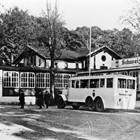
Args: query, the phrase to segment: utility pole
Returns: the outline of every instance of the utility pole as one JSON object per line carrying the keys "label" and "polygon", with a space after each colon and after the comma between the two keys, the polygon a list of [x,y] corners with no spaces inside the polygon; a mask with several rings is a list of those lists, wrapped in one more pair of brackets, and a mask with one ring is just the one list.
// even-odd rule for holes
{"label": "utility pole", "polygon": [[90,35],[89,48],[89,77],[91,74],[90,61],[91,57],[91,26],[90,28]]}

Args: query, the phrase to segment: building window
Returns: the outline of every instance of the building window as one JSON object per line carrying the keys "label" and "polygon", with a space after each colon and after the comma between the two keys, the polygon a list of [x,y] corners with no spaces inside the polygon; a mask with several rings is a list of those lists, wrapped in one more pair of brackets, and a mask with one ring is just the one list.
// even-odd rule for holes
{"label": "building window", "polygon": [[38,61],[39,62],[39,66],[41,66],[41,62],[42,64],[40,57]]}
{"label": "building window", "polygon": [[137,89],[138,91],[140,89],[140,85],[139,80],[140,82],[139,75],[139,71],[132,71],[128,74],[131,76],[136,77]]}
{"label": "building window", "polygon": [[49,68],[51,64],[51,61],[50,60],[46,60],[46,68]]}
{"label": "building window", "polygon": [[17,72],[9,71],[5,71],[3,74],[4,87],[11,88],[18,88],[19,86],[19,73]]}
{"label": "building window", "polygon": [[20,74],[20,87],[25,88],[34,88],[35,86],[35,74],[30,72],[24,72]]}
{"label": "building window", "polygon": [[44,87],[45,87],[45,74],[43,73],[38,73],[36,76],[36,87],[41,87],[39,88]]}
{"label": "building window", "polygon": [[56,75],[55,86],[58,88],[63,87],[63,78],[62,74],[58,74]]}
{"label": "building window", "polygon": [[70,76],[68,75],[64,75],[64,87],[68,87],[69,83],[69,80]]}
{"label": "building window", "polygon": [[78,62],[76,62],[76,67],[78,70],[79,67]]}
{"label": "building window", "polygon": [[106,56],[104,55],[102,55],[101,59],[103,60],[101,61],[106,61]]}
{"label": "building window", "polygon": [[125,71],[120,74],[124,75],[128,75],[128,73],[129,72]]}
{"label": "building window", "polygon": [[51,87],[50,86],[50,74],[48,73],[38,73],[36,76],[36,87],[41,88]]}
{"label": "building window", "polygon": [[65,69],[69,68],[68,67],[68,63],[66,61],[65,63]]}
{"label": "building window", "polygon": [[28,87],[35,87],[35,74],[33,73],[28,73]]}
{"label": "building window", "polygon": [[57,74],[55,78],[55,87],[59,88],[63,88],[67,87],[69,83],[68,79],[70,78],[70,75],[64,74],[66,75],[62,74]]}
{"label": "building window", "polygon": [[45,87],[50,87],[50,75],[51,74],[47,73],[45,75]]}
{"label": "building window", "polygon": [[51,87],[50,86],[50,74],[48,73],[38,73],[36,76],[36,87],[41,88]]}
{"label": "building window", "polygon": [[20,78],[20,83],[21,85],[19,86],[24,87],[28,87],[27,84],[28,86],[27,79],[28,79],[27,74],[29,73],[21,73]]}

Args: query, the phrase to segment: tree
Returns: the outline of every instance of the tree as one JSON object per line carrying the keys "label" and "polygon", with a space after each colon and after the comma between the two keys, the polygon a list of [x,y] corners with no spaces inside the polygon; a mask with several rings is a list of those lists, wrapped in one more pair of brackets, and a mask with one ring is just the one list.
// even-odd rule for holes
{"label": "tree", "polygon": [[61,48],[64,47],[63,44],[62,38],[61,34],[63,30],[64,21],[62,21],[61,17],[58,11],[57,4],[56,2],[55,5],[54,9],[52,9],[51,4],[47,1],[46,7],[46,11],[43,11],[42,17],[36,19],[36,22],[34,22],[35,34],[37,34],[33,36],[35,42],[36,39],[39,46],[41,45],[44,46],[49,53],[51,61],[50,72],[50,91],[51,97],[54,97],[54,91],[55,85],[54,87],[55,81],[55,74],[57,69],[56,69],[54,65]]}
{"label": "tree", "polygon": [[[125,58],[128,57],[133,57],[139,54],[138,49],[139,51],[139,47],[135,45],[137,41],[137,45],[140,41],[136,39],[138,39],[138,34],[137,36],[132,33],[128,28],[124,28],[124,29],[120,31],[116,29],[110,30],[101,30],[99,27],[95,26],[90,30],[92,31],[91,38],[91,45],[92,49],[96,47],[101,47],[105,45],[109,47],[119,54],[121,56]],[[82,44],[86,44],[89,39],[89,28],[85,27],[80,28],[79,26],[76,30],[82,37],[82,42],[85,42]],[[86,47],[88,45],[85,45],[85,49]],[[138,53],[135,53],[136,52]]]}
{"label": "tree", "polygon": [[71,50],[76,51],[78,49],[83,47],[84,45],[85,47],[84,41],[82,37],[79,33],[79,32],[74,30],[70,31],[69,30],[65,30],[62,35],[63,36],[64,44],[65,42],[65,47]]}
{"label": "tree", "polygon": [[9,64],[10,64],[11,57],[11,53],[18,54],[26,43],[27,44],[30,38],[30,34],[32,33],[32,17],[28,15],[28,12],[26,11],[21,10],[17,7],[13,7],[15,8],[10,8],[10,9],[5,11],[5,13],[0,14],[0,18],[2,21],[0,25],[0,52],[2,60],[4,60],[4,63]]}
{"label": "tree", "polygon": [[126,15],[121,17],[122,22],[129,25],[138,33],[140,33],[140,2],[137,1],[139,0],[134,0],[132,4],[134,5],[127,13]]}

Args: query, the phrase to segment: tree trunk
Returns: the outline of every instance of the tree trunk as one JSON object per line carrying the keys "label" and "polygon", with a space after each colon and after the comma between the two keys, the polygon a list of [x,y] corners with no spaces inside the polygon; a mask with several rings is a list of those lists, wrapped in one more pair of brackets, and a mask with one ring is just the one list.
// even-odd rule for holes
{"label": "tree trunk", "polygon": [[54,99],[54,94],[55,82],[55,78],[54,65],[54,59],[51,59],[51,63],[50,72],[50,94],[52,99]]}

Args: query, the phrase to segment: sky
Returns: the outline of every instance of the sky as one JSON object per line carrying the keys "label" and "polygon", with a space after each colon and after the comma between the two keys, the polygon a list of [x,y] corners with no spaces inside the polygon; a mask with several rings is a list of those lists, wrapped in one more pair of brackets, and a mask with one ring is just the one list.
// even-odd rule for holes
{"label": "sky", "polygon": [[[66,24],[65,26],[70,30],[74,30],[78,27],[87,26],[87,27],[96,26],[100,27],[102,30],[106,30],[110,29],[111,30],[115,28],[122,30],[127,25],[123,25],[120,20],[120,17],[126,14],[126,13],[131,7],[131,0],[57,0],[58,6],[59,11],[62,16],[62,18],[65,22]],[[4,11],[4,9],[8,9],[12,7],[17,6],[21,9],[26,10],[28,10],[29,14],[36,16],[41,16],[42,10],[46,10],[46,0],[0,0],[0,13]],[[55,0],[50,0],[52,5],[52,7],[55,2]],[[2,5],[4,5],[4,8],[1,6]]]}

